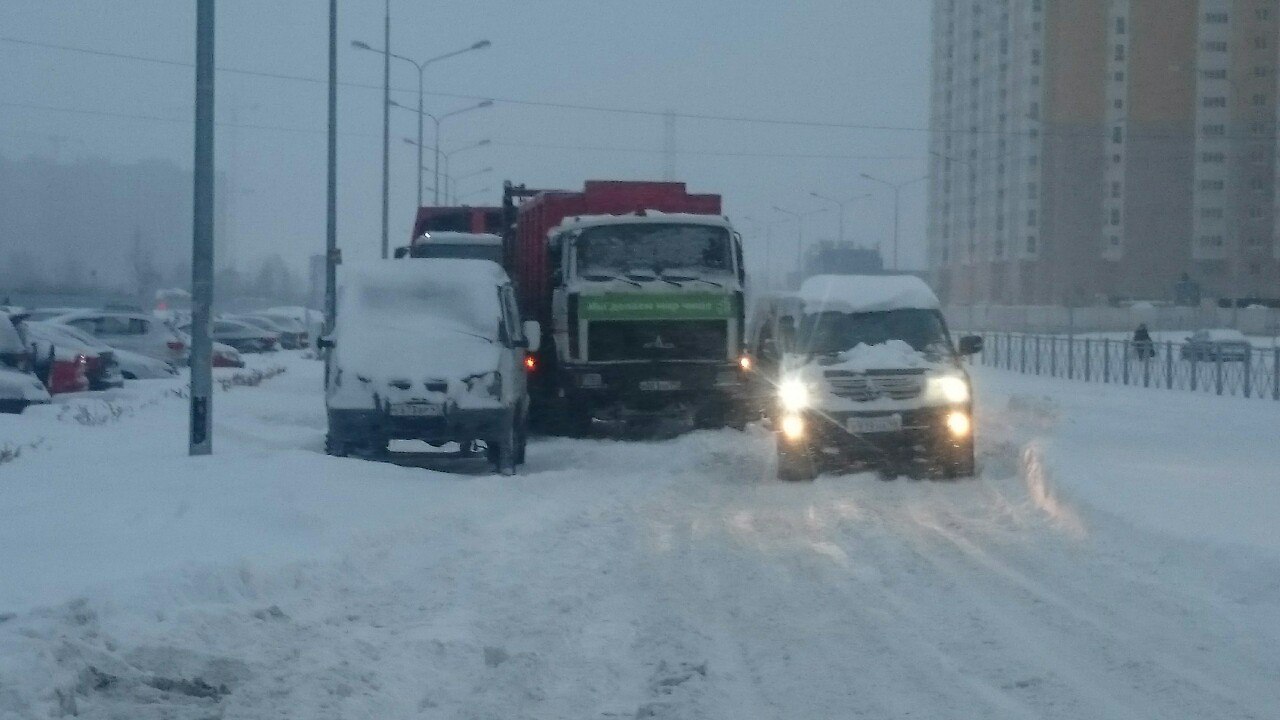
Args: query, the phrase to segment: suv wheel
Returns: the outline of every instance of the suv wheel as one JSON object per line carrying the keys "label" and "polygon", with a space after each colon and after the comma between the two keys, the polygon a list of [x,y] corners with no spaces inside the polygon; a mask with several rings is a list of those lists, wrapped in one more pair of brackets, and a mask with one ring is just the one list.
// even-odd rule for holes
{"label": "suv wheel", "polygon": [[779,480],[786,482],[812,481],[818,476],[818,468],[811,451],[807,444],[798,446],[787,446],[780,438],[777,442],[777,475]]}
{"label": "suv wheel", "polygon": [[518,462],[517,457],[517,424],[515,420],[506,428],[501,438],[488,443],[488,456],[496,472],[505,476],[510,476],[515,474]]}

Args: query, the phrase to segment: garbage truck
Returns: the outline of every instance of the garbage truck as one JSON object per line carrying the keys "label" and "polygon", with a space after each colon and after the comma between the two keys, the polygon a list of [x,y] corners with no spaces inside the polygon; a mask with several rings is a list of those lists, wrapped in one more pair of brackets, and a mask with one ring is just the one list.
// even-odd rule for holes
{"label": "garbage truck", "polygon": [[587,181],[582,191],[538,190],[506,183],[503,198],[506,267],[517,285],[521,314],[551,329],[540,350],[525,361],[530,374],[531,420],[535,426],[572,435],[671,435],[697,427],[741,426],[747,420],[746,382],[751,360],[744,354],[744,269],[741,237],[722,213],[720,195],[688,193],[684,182]]}

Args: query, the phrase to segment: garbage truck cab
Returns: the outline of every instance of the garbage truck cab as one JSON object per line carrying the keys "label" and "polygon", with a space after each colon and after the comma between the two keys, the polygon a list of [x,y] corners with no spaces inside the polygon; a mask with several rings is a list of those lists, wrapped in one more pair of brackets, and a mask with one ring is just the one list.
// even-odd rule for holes
{"label": "garbage truck cab", "polygon": [[776,437],[779,478],[786,480],[809,480],[826,471],[876,467],[884,476],[959,478],[975,474],[972,392],[961,358],[981,350],[981,337],[964,337],[954,346],[936,296],[921,279],[911,276],[824,276],[805,279],[797,295],[774,299],[762,313],[753,340],[760,376],[768,381],[773,396],[767,408]]}

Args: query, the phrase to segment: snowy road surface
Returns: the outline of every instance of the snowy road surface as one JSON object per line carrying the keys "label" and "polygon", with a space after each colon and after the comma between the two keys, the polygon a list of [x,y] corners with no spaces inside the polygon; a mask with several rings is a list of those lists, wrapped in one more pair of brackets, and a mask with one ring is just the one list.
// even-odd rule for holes
{"label": "snowy road surface", "polygon": [[0,718],[359,718],[1276,718],[1280,707],[1280,553],[1275,435],[1247,430],[1277,426],[1280,408],[1237,400],[1128,392],[980,371],[981,479],[963,483],[882,482],[864,474],[789,486],[772,481],[770,444],[763,432],[710,432],[656,444],[552,440],[534,443],[527,472],[515,479],[461,475],[324,457],[319,364],[286,356],[257,362],[289,370],[256,386],[218,392],[214,458],[184,458],[185,405],[168,382],[137,383],[105,400],[78,399],[17,418],[0,416],[0,446],[28,446],[17,460],[0,466]]}

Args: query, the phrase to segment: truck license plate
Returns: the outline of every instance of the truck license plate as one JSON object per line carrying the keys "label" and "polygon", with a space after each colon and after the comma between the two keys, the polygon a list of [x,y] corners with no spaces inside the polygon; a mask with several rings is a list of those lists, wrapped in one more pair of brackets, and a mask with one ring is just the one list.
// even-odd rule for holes
{"label": "truck license plate", "polygon": [[892,415],[861,417],[852,417],[847,420],[846,427],[850,433],[861,434],[893,432],[902,430],[902,416],[897,414]]}
{"label": "truck license plate", "polygon": [[404,404],[394,404],[390,406],[389,415],[397,417],[435,417],[443,415],[443,409],[441,405],[424,403],[408,403]]}
{"label": "truck license plate", "polygon": [[649,380],[645,381],[641,381],[639,385],[641,391],[652,392],[675,391],[680,390],[682,386],[681,381],[675,380]]}

